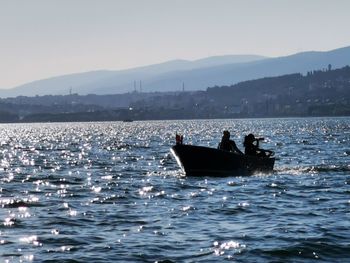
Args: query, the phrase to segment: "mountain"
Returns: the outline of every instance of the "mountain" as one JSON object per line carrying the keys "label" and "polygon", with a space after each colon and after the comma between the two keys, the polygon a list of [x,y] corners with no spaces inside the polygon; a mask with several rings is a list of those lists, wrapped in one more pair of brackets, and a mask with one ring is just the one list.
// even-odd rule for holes
{"label": "mountain", "polygon": [[143,81],[150,81],[164,74],[168,74],[172,72],[184,71],[208,67],[214,67],[220,65],[241,63],[266,59],[262,56],[252,55],[227,55],[225,56],[216,56],[193,61],[181,60],[175,60],[157,64],[135,68],[117,71],[103,70],[72,74],[54,77],[46,79],[34,81],[8,90],[0,90],[0,97],[25,96],[46,95],[50,94],[55,95],[60,95],[67,94],[71,91],[83,95],[91,93],[100,94],[123,93],[133,91],[136,82],[138,89],[140,79],[143,86]]}
{"label": "mountain", "polygon": [[147,83],[147,87],[151,87],[156,90],[172,90],[181,88],[181,83],[185,83],[186,90],[203,90],[208,87],[230,85],[243,81],[266,77],[270,77],[288,74],[297,73],[305,74],[310,71],[327,68],[330,63],[332,68],[340,68],[350,64],[350,47],[347,47],[325,52],[304,52],[293,55],[283,57],[273,58],[244,63],[221,65],[212,67],[167,73],[152,79],[152,81]]}
{"label": "mountain", "polygon": [[350,46],[329,51],[323,52],[312,51],[299,53],[288,56],[273,58],[269,58],[251,55],[235,56],[225,56],[211,57],[194,61],[176,60],[163,63],[126,70],[114,71],[98,71],[61,76],[44,80],[39,80],[8,90],[1,91],[0,96],[3,97],[23,95],[29,96],[49,94],[68,94],[71,87],[73,93],[86,94],[115,94],[129,92],[135,89],[142,89],[143,92],[158,91],[174,91],[182,89],[184,84],[185,90],[204,90],[209,87],[217,86],[230,85],[247,80],[297,73],[305,74],[310,71],[327,68],[330,63],[333,68],[339,68],[350,64]]}

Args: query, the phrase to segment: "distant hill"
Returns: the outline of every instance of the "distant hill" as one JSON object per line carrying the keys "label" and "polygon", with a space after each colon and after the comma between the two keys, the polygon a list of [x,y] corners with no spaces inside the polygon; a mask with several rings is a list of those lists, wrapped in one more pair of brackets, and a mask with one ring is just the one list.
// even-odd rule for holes
{"label": "distant hill", "polygon": [[327,69],[310,71],[304,75],[297,73],[245,81],[233,85],[221,86],[216,86],[203,91],[151,92],[131,92],[122,94],[106,95],[52,95],[28,97],[20,96],[13,98],[0,99],[0,122],[87,121],[110,121],[130,119],[135,120],[168,119],[230,118],[265,117],[350,116],[350,65],[339,69],[331,69],[330,65]]}
{"label": "distant hill", "polygon": [[268,77],[278,76],[286,74],[300,73],[305,74],[309,71],[317,69],[326,69],[330,63],[333,68],[340,68],[350,64],[350,47],[348,47],[325,52],[304,52],[289,56],[275,58],[271,58],[262,60],[244,63],[223,65],[207,68],[197,69],[178,72],[173,72],[161,75],[154,79],[147,85],[157,90],[170,90],[180,86],[183,81],[187,90],[203,90],[207,87],[230,85],[243,81]]}
{"label": "distant hill", "polygon": [[119,71],[98,71],[67,75],[36,81],[8,90],[4,90],[0,92],[0,97],[16,96],[21,95],[30,96],[50,94],[56,95],[69,93],[70,87],[74,93],[85,94],[118,94],[133,91],[134,87],[138,90],[142,89],[143,92],[161,91],[163,92],[180,90],[184,87],[186,91],[195,90],[206,90],[208,87],[230,85],[243,81],[267,77],[277,76],[286,74],[299,73],[305,74],[311,70],[328,68],[329,63],[334,68],[339,68],[350,64],[350,46],[325,52],[318,52],[314,51],[298,53],[293,55],[283,57],[269,58],[254,55],[240,56],[227,56],[211,57],[194,61],[176,60],[154,65]]}
{"label": "distant hill", "polygon": [[60,95],[67,94],[71,91],[82,95],[91,94],[109,94],[113,93],[118,94],[133,91],[136,82],[138,90],[141,80],[141,86],[145,85],[145,90],[149,91],[153,89],[144,84],[158,78],[164,74],[168,74],[172,72],[184,71],[208,67],[215,67],[220,65],[242,63],[265,59],[265,57],[256,55],[227,55],[225,56],[216,56],[193,61],[181,60],[175,60],[157,64],[135,68],[117,71],[103,70],[80,73],[59,76],[41,80],[34,81],[8,90],[0,90],[0,97],[30,96],[41,95]]}

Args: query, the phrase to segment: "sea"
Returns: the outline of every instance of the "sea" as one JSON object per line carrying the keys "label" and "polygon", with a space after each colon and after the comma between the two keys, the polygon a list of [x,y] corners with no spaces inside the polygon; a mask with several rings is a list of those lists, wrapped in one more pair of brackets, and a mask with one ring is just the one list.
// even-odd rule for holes
{"label": "sea", "polygon": [[[0,124],[0,262],[217,262],[350,262],[350,117],[327,118],[241,119],[68,123]],[[235,175],[223,177],[186,177],[169,151],[175,143],[175,133],[183,134],[185,144],[217,147],[224,130],[229,130],[237,145],[243,150],[242,142],[245,135],[251,133],[266,139],[261,147],[275,151],[276,160],[274,171],[268,174],[259,173],[248,176]]]}

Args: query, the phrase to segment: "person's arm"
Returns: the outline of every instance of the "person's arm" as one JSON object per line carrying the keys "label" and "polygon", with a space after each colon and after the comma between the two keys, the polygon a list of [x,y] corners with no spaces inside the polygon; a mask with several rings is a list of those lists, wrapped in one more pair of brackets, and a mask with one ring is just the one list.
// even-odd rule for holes
{"label": "person's arm", "polygon": [[231,144],[234,151],[238,153],[243,155],[243,152],[237,147],[235,142],[233,141],[231,141]]}

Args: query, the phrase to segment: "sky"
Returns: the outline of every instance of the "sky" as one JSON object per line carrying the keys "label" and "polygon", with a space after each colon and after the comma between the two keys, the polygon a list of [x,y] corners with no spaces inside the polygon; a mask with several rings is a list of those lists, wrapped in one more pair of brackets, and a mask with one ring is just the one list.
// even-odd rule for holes
{"label": "sky", "polygon": [[67,74],[99,70],[118,70],[159,63],[176,59],[193,60],[216,55],[252,54],[274,57],[284,56],[306,51],[327,51],[350,45],[350,0],[344,0],[27,0],[0,0],[0,88],[10,88],[36,80]]}

